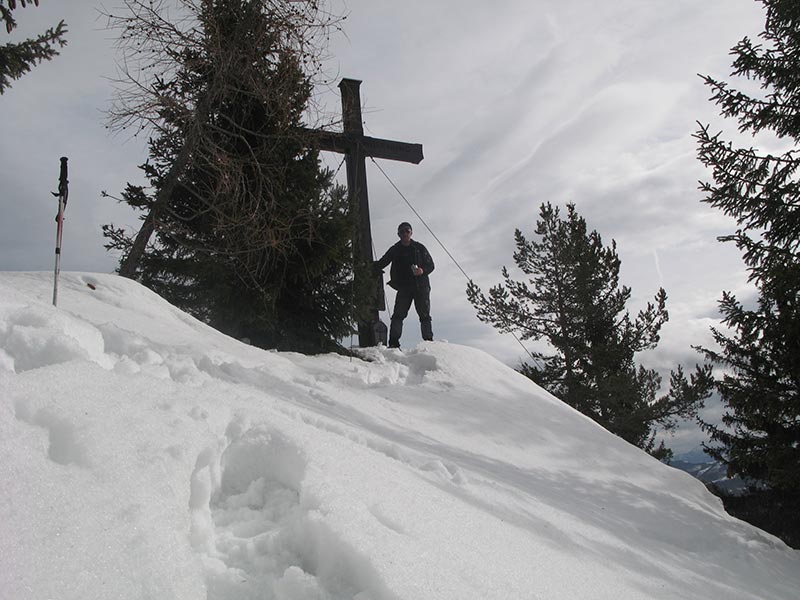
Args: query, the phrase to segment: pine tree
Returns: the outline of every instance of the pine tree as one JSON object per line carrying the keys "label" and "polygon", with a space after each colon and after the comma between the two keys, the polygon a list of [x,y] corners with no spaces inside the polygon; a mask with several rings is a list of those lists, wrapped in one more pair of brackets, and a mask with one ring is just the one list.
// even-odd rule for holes
{"label": "pine tree", "polygon": [[[34,39],[28,39],[22,42],[14,44],[10,43],[0,46],[0,94],[10,87],[12,80],[18,79],[31,70],[33,66],[45,60],[49,60],[58,55],[58,49],[66,45],[64,36],[67,32],[63,19],[53,28],[48,29]],[[17,0],[0,0],[0,16],[9,34],[16,28],[17,24],[12,13],[17,7]],[[29,2],[38,6],[38,0],[20,0],[20,6],[24,8]]]}
{"label": "pine tree", "polygon": [[[352,230],[350,211],[344,193],[332,185],[330,173],[320,168],[318,153],[297,134],[311,94],[311,84],[302,62],[307,58],[301,49],[285,43],[293,15],[272,12],[272,6],[260,0],[217,0],[201,3],[196,26],[190,30],[190,43],[170,48],[168,76],[155,76],[152,85],[155,93],[144,98],[158,101],[158,110],[145,118],[158,126],[158,134],[150,139],[150,158],[143,168],[151,184],[151,190],[129,185],[123,194],[124,202],[146,211],[157,235],[138,264],[141,281],[175,304],[226,333],[264,347],[314,352],[335,349],[337,340],[351,332],[350,300],[352,291],[350,234]],[[128,20],[122,34],[136,40],[162,26],[144,11],[145,19]],[[104,228],[111,247],[129,253],[133,243],[126,233],[111,225]],[[118,110],[124,121],[142,116],[135,111],[144,101],[141,97]]]}
{"label": "pine tree", "polygon": [[708,370],[700,367],[689,382],[680,367],[672,373],[670,392],[657,398],[662,380],[657,371],[637,366],[634,359],[637,353],[657,347],[660,327],[668,320],[665,291],[661,288],[651,303],[633,319],[625,307],[631,296],[631,288],[619,284],[620,261],[615,242],[605,247],[597,231],[588,232],[586,223],[572,204],[568,205],[566,218],[562,219],[559,210],[548,203],[542,205],[535,233],[538,240],[529,240],[517,229],[515,233],[516,250],[513,257],[518,268],[531,279],[527,282],[514,280],[506,268],[502,268],[503,284],[490,288],[488,297],[471,281],[467,290],[468,298],[478,311],[478,318],[504,332],[515,332],[523,340],[546,340],[553,353],[533,352],[534,364],[522,364],[520,371],[553,394],[629,442],[661,458],[668,458],[672,453],[662,444],[655,446],[657,427],[672,430],[680,419],[694,415],[707,394]]}
{"label": "pine tree", "polygon": [[[733,48],[733,76],[761,83],[761,92],[739,90],[720,80],[708,76],[704,78],[722,115],[736,120],[741,133],[771,132],[791,149],[778,156],[737,146],[723,139],[721,132],[711,136],[708,125],[697,131],[699,160],[712,170],[713,182],[700,183],[706,195],[704,201],[737,220],[738,230],[719,239],[735,243],[741,252],[759,296],[754,306],[746,305],[730,292],[724,293],[719,307],[727,330],[712,330],[718,348],[700,350],[725,373],[715,383],[726,409],[721,424],[702,423],[712,439],[706,450],[729,465],[729,472],[764,482],[772,490],[792,499],[793,511],[800,496],[800,184],[796,173],[800,165],[797,145],[800,140],[800,4],[794,0],[761,0],[766,10],[766,23],[759,44],[746,37]],[[800,542],[800,527],[796,523],[795,543]]]}

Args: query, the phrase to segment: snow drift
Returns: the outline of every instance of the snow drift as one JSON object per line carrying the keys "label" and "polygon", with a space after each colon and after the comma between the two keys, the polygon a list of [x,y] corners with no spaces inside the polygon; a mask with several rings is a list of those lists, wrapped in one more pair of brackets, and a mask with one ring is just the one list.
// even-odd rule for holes
{"label": "snow drift", "polygon": [[442,342],[424,343],[407,353],[381,348],[366,350],[365,360],[266,352],[223,336],[173,307],[137,283],[110,275],[62,274],[58,309],[51,306],[51,274],[3,272],[0,277],[0,596],[4,599],[274,599],[278,600],[585,599],[797,599],[800,588],[800,555],[772,536],[725,514],[719,501],[691,476],[663,465],[609,433],[480,350]]}

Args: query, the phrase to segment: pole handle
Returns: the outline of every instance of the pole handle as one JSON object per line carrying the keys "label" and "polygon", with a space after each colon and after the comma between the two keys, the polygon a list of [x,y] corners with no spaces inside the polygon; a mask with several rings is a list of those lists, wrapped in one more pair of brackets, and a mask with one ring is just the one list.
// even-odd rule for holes
{"label": "pole handle", "polygon": [[67,202],[68,192],[68,157],[60,157],[60,169],[58,193],[63,200],[65,207]]}

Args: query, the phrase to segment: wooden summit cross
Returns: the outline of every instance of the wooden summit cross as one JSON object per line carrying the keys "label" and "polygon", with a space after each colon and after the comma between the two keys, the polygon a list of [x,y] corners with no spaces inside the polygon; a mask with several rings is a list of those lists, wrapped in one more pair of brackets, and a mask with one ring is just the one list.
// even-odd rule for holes
{"label": "wooden summit cross", "polygon": [[[423,158],[422,145],[392,141],[364,136],[363,131],[359,87],[362,81],[344,78],[340,83],[343,111],[343,133],[337,133],[320,130],[302,129],[298,132],[313,139],[314,145],[317,149],[345,154],[349,202],[358,212],[357,226],[354,238],[354,248],[356,264],[369,264],[372,260],[372,243],[365,166],[365,157],[383,158],[418,164]],[[160,215],[166,208],[171,194],[189,163],[193,145],[188,141],[178,155],[165,179],[169,182],[160,188],[154,202],[127,255],[121,263],[119,272],[121,276],[135,279],[139,261],[145,251],[149,238],[155,230]],[[379,338],[377,329],[380,322],[378,316],[378,294],[368,298],[363,322],[358,322],[359,346],[364,347],[377,345]],[[358,286],[363,290],[370,286]],[[356,271],[360,276],[361,268]]]}
{"label": "wooden summit cross", "polygon": [[[343,133],[337,133],[318,130],[307,130],[317,138],[317,147],[321,150],[345,154],[348,194],[351,207],[357,207],[358,213],[356,234],[353,242],[356,264],[371,264],[373,256],[366,173],[366,157],[381,158],[417,164],[423,159],[422,145],[393,141],[365,136],[363,130],[360,95],[359,88],[362,81],[344,78],[339,85],[342,103]],[[359,347],[377,346],[379,339],[378,297],[383,297],[377,294],[368,299],[365,316],[358,323]]]}

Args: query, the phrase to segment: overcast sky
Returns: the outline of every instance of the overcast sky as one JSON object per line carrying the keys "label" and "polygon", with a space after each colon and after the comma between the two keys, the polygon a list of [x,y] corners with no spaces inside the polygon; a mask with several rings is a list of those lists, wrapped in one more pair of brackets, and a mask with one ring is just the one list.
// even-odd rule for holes
{"label": "overcast sky", "polygon": [[[719,320],[716,305],[723,289],[749,295],[744,268],[736,248],[716,242],[716,236],[732,231],[733,222],[701,203],[696,181],[708,177],[695,157],[696,121],[712,124],[712,129],[736,130],[718,116],[697,73],[726,77],[730,71],[729,49],[744,35],[757,35],[765,21],[760,3],[750,0],[501,0],[492,3],[469,0],[335,1],[333,11],[348,14],[342,35],[332,40],[327,68],[332,83],[319,89],[324,118],[335,119],[340,108],[336,85],[341,77],[360,79],[366,135],[423,144],[425,159],[418,165],[381,161],[381,166],[463,268],[484,290],[498,282],[502,265],[512,266],[514,228],[532,235],[541,202],[562,206],[571,201],[608,244],[615,238],[622,261],[622,281],[633,288],[632,313],[640,310],[662,285],[669,295],[670,322],[664,327],[660,349],[642,358],[648,367],[669,368],[682,361],[689,368],[698,359],[689,346],[709,343],[709,327]],[[100,226],[106,223],[139,227],[134,213],[101,196],[102,189],[117,195],[128,181],[142,182],[136,166],[146,159],[145,141],[110,135],[104,128],[104,112],[114,91],[109,80],[115,74],[114,33],[105,30],[94,1],[67,2],[41,0],[40,5],[15,11],[20,29],[0,42],[19,39],[66,19],[68,45],[59,57],[34,69],[0,97],[0,270],[52,270],[56,203],[50,192],[57,188],[59,156],[70,157],[70,197],[63,243],[62,270],[112,272],[118,259],[104,250]],[[438,266],[432,278],[434,333],[438,338],[483,348],[511,365],[524,355],[512,336],[502,336],[478,321],[465,296],[466,278],[374,165],[368,161],[368,180],[374,242],[378,256],[395,241],[398,222],[411,221],[415,238],[429,248]],[[421,339],[413,310],[406,325],[403,346],[413,346]],[[333,154],[325,160],[335,169],[341,158]]]}

